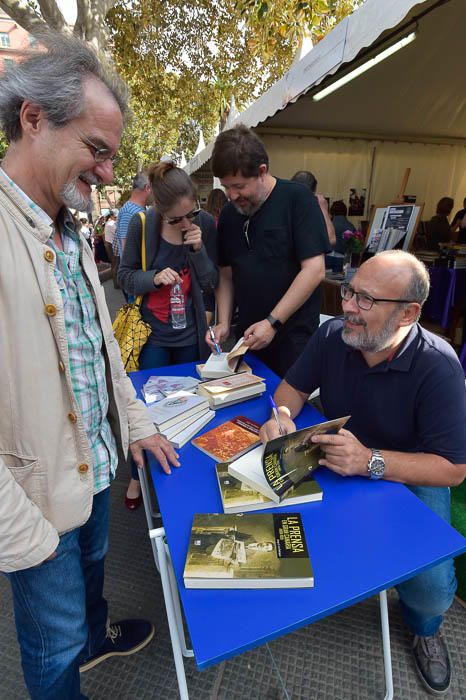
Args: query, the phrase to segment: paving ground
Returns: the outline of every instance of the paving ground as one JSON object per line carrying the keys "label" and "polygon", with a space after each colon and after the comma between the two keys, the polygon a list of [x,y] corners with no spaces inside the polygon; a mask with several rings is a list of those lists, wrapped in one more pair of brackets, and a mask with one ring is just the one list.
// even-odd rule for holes
{"label": "paving ground", "polygon": [[[185,660],[190,700],[377,700],[385,695],[377,598],[374,598],[269,644],[202,672],[197,671],[194,660]],[[157,634],[153,642],[139,654],[122,660],[111,659],[82,676],[83,690],[91,700],[177,700],[178,692],[160,580],[153,561],[142,510],[130,514],[124,507],[123,500],[128,474],[122,467],[112,487],[111,502],[110,546],[106,570],[106,591],[113,620],[131,616],[148,617],[155,622]],[[9,587],[4,577],[0,577],[0,700],[22,700],[27,698],[21,672]],[[410,652],[410,639],[401,619],[395,592],[389,594],[390,622],[395,698],[399,700],[421,700],[428,697],[417,679]],[[454,679],[447,700],[466,700],[466,610],[455,601],[445,619],[444,630],[449,645],[454,668]],[[113,315],[124,300],[121,293],[114,290],[111,281],[104,285]]]}

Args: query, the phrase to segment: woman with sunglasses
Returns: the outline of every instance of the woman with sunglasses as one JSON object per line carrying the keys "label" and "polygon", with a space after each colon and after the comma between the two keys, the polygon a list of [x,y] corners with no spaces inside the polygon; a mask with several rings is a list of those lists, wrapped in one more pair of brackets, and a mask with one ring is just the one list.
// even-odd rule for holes
{"label": "woman with sunglasses", "polygon": [[[217,284],[218,278],[215,223],[213,217],[199,208],[194,184],[185,172],[170,162],[162,162],[149,168],[148,174],[154,197],[155,206],[147,210],[145,230],[146,271],[142,270],[141,250],[142,224],[139,213],[131,219],[118,274],[119,285],[129,294],[136,296],[143,295],[141,310],[142,318],[151,325],[152,332],[140,355],[140,370],[204,359],[211,353],[205,342],[207,327],[203,293],[212,292]],[[181,283],[185,302],[186,322],[184,329],[173,327],[170,311],[170,290],[175,283]],[[140,488],[132,479],[125,502],[129,509],[133,509],[140,504]],[[137,478],[137,469],[132,469],[132,476]]]}

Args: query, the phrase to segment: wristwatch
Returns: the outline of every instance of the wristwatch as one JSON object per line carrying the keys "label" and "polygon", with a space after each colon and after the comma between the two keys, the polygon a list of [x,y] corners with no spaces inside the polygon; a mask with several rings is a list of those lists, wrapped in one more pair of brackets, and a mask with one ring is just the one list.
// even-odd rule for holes
{"label": "wristwatch", "polygon": [[372,448],[372,454],[368,462],[367,467],[368,473],[370,479],[377,480],[383,478],[385,471],[385,462],[383,457],[380,451]]}
{"label": "wristwatch", "polygon": [[283,327],[283,325],[281,321],[273,316],[271,313],[266,319],[270,324],[273,329],[278,330]]}

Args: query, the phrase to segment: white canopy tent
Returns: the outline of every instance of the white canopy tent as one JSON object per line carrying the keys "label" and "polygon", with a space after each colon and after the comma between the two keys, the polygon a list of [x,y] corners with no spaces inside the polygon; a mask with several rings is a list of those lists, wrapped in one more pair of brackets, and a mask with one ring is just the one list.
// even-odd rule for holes
{"label": "white canopy tent", "polygon": [[[466,0],[367,0],[362,7],[339,24],[280,80],[234,121],[254,128],[264,141],[270,157],[272,174],[289,178],[296,170],[309,169],[315,173],[319,182],[319,191],[332,199],[348,199],[349,188],[367,189],[369,204],[384,204],[396,197],[405,168],[411,167],[411,174],[407,192],[426,204],[424,218],[431,216],[440,197],[452,195],[458,208],[466,195],[466,95],[464,88],[466,49],[464,30],[466,23]],[[316,93],[415,31],[414,41],[319,101],[312,99]],[[192,174],[207,167],[213,147],[211,143],[190,161],[186,169]]]}

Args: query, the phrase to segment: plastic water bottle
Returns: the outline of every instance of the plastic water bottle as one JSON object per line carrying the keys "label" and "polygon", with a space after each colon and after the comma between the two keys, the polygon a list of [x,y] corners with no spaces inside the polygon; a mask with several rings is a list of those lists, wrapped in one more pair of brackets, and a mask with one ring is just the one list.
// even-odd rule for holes
{"label": "plastic water bottle", "polygon": [[169,299],[171,324],[173,329],[182,329],[186,328],[186,316],[185,299],[181,283],[177,282],[171,286]]}

